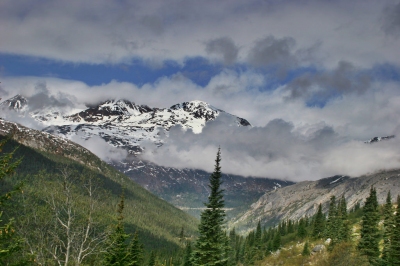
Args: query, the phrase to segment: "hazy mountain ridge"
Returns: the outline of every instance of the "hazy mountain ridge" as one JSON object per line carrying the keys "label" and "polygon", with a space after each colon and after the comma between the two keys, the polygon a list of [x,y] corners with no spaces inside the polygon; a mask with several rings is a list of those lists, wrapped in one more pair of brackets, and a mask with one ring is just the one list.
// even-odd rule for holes
{"label": "hazy mountain ridge", "polygon": [[[122,162],[112,162],[113,166],[130,177],[134,181],[158,196],[198,217],[202,208],[203,208],[209,194],[209,190],[208,186],[210,173],[201,170],[191,169],[179,169],[159,166],[146,161],[136,160],[126,160]],[[293,184],[293,182],[264,178],[257,178],[223,174],[222,179],[226,206],[229,210],[227,213],[229,219],[246,210],[254,202],[267,191],[271,191],[275,189]]]}
{"label": "hazy mountain ridge", "polygon": [[306,216],[311,217],[318,209],[318,205],[322,204],[325,214],[328,210],[330,197],[335,196],[338,200],[343,194],[347,202],[347,206],[350,211],[359,201],[363,205],[370,191],[371,185],[376,188],[379,205],[384,203],[389,189],[394,197],[400,194],[400,170],[390,170],[352,178],[340,175],[321,179],[317,181],[304,181],[265,193],[258,201],[251,205],[251,208],[245,213],[232,222],[231,226],[254,228],[259,220],[268,225],[273,225],[283,219],[289,219],[296,220]]}

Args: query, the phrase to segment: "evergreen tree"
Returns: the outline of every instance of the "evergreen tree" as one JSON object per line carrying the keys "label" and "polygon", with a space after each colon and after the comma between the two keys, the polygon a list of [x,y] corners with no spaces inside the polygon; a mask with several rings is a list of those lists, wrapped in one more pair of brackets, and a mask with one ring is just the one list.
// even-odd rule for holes
{"label": "evergreen tree", "polygon": [[186,239],[185,238],[184,229],[182,225],[181,230],[179,236],[179,241],[182,242]]}
{"label": "evergreen tree", "polygon": [[318,210],[316,214],[314,219],[313,226],[312,236],[313,238],[317,238],[321,237],[325,230],[325,216],[322,212],[322,206],[323,205],[319,204]]}
{"label": "evergreen tree", "polygon": [[377,200],[376,191],[373,187],[371,187],[369,196],[366,200],[365,205],[363,209],[363,215],[361,223],[361,237],[358,246],[358,248],[362,254],[367,256],[371,264],[376,264],[379,256],[379,244],[378,246],[379,238],[379,232],[378,225],[379,219],[378,204]]}
{"label": "evergreen tree", "polygon": [[299,222],[297,233],[297,236],[302,239],[304,239],[307,235],[306,225],[306,221],[305,218],[301,218]]}
{"label": "evergreen tree", "polygon": [[289,220],[288,222],[287,231],[288,235],[290,233],[294,233],[294,225],[292,220]]}
{"label": "evergreen tree", "polygon": [[396,213],[394,219],[394,227],[391,236],[391,242],[389,256],[390,265],[396,266],[400,266],[400,196],[398,196],[397,199],[397,204]]}
{"label": "evergreen tree", "polygon": [[220,165],[221,157],[220,148],[218,150],[215,162],[216,162],[214,171],[210,177],[210,183],[209,187],[211,191],[208,199],[208,203],[205,204],[206,208],[201,214],[199,229],[199,233],[200,235],[196,243],[193,255],[193,265],[226,265],[228,260],[226,253],[227,248],[226,245],[227,242],[225,232],[223,229],[223,225],[225,216],[223,195],[223,191],[220,187],[222,183],[221,178],[221,169]]}
{"label": "evergreen tree", "polygon": [[351,232],[350,231],[350,226],[348,218],[347,209],[347,204],[344,195],[343,195],[338,204],[338,218],[337,224],[338,222],[337,242],[345,242],[349,240]]}
{"label": "evergreen tree", "polygon": [[272,243],[272,250],[275,251],[279,249],[280,249],[281,245],[281,235],[277,231],[274,235],[274,237]]}
{"label": "evergreen tree", "polygon": [[191,257],[192,255],[192,251],[191,242],[187,242],[185,252],[184,260],[182,266],[190,266],[194,265],[192,263]]}
{"label": "evergreen tree", "polygon": [[130,266],[140,266],[143,259],[143,248],[139,241],[139,238],[137,233],[136,231],[130,245],[127,260],[128,263],[125,265]]}
{"label": "evergreen tree", "polygon": [[336,200],[335,196],[331,196],[330,201],[329,207],[328,218],[326,223],[325,232],[325,237],[330,238],[333,243],[333,239],[336,237],[337,233],[337,225],[338,227],[337,220],[337,211]]}
{"label": "evergreen tree", "polygon": [[383,208],[384,226],[383,242],[382,259],[385,263],[389,264],[389,255],[391,247],[391,239],[394,226],[393,206],[392,203],[391,195],[390,190],[387,195],[386,202]]}
{"label": "evergreen tree", "polygon": [[262,231],[260,221],[258,221],[258,222],[255,234],[255,245],[257,248],[261,248],[261,241]]}
{"label": "evergreen tree", "polygon": [[125,233],[123,222],[124,216],[123,217],[124,201],[124,196],[122,193],[120,201],[118,205],[117,213],[118,213],[117,221],[118,221],[116,226],[114,230],[110,236],[108,240],[108,247],[104,256],[104,265],[108,265],[123,266],[127,265],[129,256],[129,254],[127,250],[128,246],[126,242],[129,236],[129,235]]}
{"label": "evergreen tree", "polygon": [[[154,252],[153,250],[150,254],[149,263],[148,261],[148,266],[155,266],[156,264],[156,257]],[[184,266],[186,266],[185,264]]]}
{"label": "evergreen tree", "polygon": [[311,252],[310,253],[309,243],[307,240],[304,245],[304,247],[302,253],[303,256],[309,256]]}

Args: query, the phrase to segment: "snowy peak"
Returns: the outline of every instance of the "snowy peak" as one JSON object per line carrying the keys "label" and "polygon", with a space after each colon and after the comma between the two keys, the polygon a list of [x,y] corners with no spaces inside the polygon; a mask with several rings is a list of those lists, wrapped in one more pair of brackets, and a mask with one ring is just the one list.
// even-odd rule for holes
{"label": "snowy peak", "polygon": [[[29,113],[35,120],[47,127],[42,130],[58,135],[62,135],[69,139],[73,139],[77,136],[82,139],[87,140],[93,137],[97,136],[102,138],[111,145],[116,147],[120,147],[128,150],[132,153],[141,152],[141,143],[150,141],[158,146],[162,146],[167,139],[169,135],[171,127],[179,126],[184,130],[190,130],[196,134],[200,134],[205,126],[207,122],[215,120],[222,114],[223,118],[222,122],[228,126],[250,126],[250,123],[245,119],[229,114],[202,101],[192,101],[176,104],[168,108],[152,108],[146,105],[138,105],[128,100],[120,99],[115,100],[107,100],[97,105],[89,106],[84,110],[75,110],[64,116],[62,107],[48,106],[44,106],[38,111]],[[4,106],[12,106],[12,108],[25,108],[29,109],[28,101],[18,95],[3,103]],[[166,134],[159,134],[162,130]]]}
{"label": "snowy peak", "polygon": [[203,118],[206,121],[214,120],[218,115],[221,110],[219,110],[215,108],[204,102],[196,100],[196,101],[185,102],[171,106],[170,109],[174,111],[179,111],[181,110],[188,113],[194,117],[195,118],[199,119]]}
{"label": "snowy peak", "polygon": [[17,95],[1,103],[0,106],[1,109],[5,109],[7,108],[11,110],[19,111],[23,111],[26,107],[28,103],[27,99],[21,95],[19,94],[17,94]]}
{"label": "snowy peak", "polygon": [[76,114],[66,117],[66,119],[76,123],[80,123],[87,122],[91,123],[100,122],[119,120],[119,121],[131,116],[136,116],[153,111],[153,109],[149,107],[144,105],[140,106],[135,105],[135,103],[125,100],[108,100],[96,106],[91,107]]}
{"label": "snowy peak", "polygon": [[378,142],[385,140],[389,140],[390,139],[395,138],[395,135],[389,135],[391,136],[381,137],[376,137],[369,139],[371,140],[365,141],[363,142],[369,144],[370,144]]}

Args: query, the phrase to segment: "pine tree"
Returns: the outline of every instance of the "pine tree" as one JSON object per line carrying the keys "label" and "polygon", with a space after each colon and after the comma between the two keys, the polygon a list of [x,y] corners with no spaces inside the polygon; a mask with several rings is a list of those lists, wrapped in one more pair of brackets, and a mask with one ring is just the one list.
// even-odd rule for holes
{"label": "pine tree", "polygon": [[192,251],[191,242],[187,242],[185,251],[185,255],[184,260],[182,266],[190,266],[194,265],[192,263],[191,255],[192,257]]}
{"label": "pine tree", "polygon": [[337,243],[349,241],[350,237],[350,233],[351,234],[350,230],[350,226],[348,218],[347,209],[347,204],[344,195],[343,195],[340,200],[338,204],[338,222]]}
{"label": "pine tree", "polygon": [[120,266],[127,265],[128,261],[128,256],[129,254],[127,250],[128,244],[127,246],[126,240],[128,239],[129,235],[125,233],[123,222],[124,216],[123,218],[124,200],[124,196],[122,193],[120,201],[118,205],[117,213],[118,213],[117,221],[118,221],[116,226],[114,230],[110,236],[108,240],[108,247],[104,256],[104,265],[111,265]]}
{"label": "pine tree", "polygon": [[222,183],[221,178],[221,169],[220,165],[221,157],[220,149],[218,149],[216,160],[215,168],[209,179],[210,183],[209,187],[211,191],[208,199],[208,203],[205,204],[206,208],[201,214],[199,229],[199,233],[200,235],[196,243],[193,255],[193,265],[226,265],[228,260],[226,253],[227,248],[226,245],[226,235],[223,229],[223,225],[225,216],[223,195],[223,191],[220,187]]}
{"label": "pine tree", "polygon": [[304,245],[303,251],[302,252],[302,256],[309,256],[311,252],[310,253],[309,243],[307,240]]}
{"label": "pine tree", "polygon": [[329,207],[328,218],[326,223],[325,232],[325,237],[330,238],[333,243],[333,239],[337,236],[337,225],[338,227],[337,220],[337,214],[336,197],[331,195]]}
{"label": "pine tree", "polygon": [[394,227],[391,236],[391,242],[389,256],[390,265],[396,266],[400,266],[400,196],[398,196],[397,199],[397,203],[396,214],[394,218]]}
{"label": "pine tree", "polygon": [[274,237],[272,243],[272,250],[275,251],[279,249],[280,249],[281,245],[281,235],[277,231],[274,235]]}
{"label": "pine tree", "polygon": [[139,238],[137,233],[136,231],[129,247],[129,252],[127,258],[127,266],[140,266],[143,259],[143,248],[139,241]]}
{"label": "pine tree", "polygon": [[[148,261],[148,266],[155,266],[156,264],[156,256],[153,250],[150,254],[149,263]],[[186,266],[185,264],[184,266]]]}
{"label": "pine tree", "polygon": [[391,195],[390,190],[387,195],[386,202],[383,208],[384,226],[383,242],[382,259],[385,263],[389,264],[389,255],[391,247],[391,239],[394,226],[393,206],[392,203]]}
{"label": "pine tree", "polygon": [[318,210],[316,214],[314,219],[313,226],[312,237],[314,238],[320,238],[325,230],[325,216],[322,212],[322,206],[323,205],[319,204]]}
{"label": "pine tree", "polygon": [[299,222],[297,233],[297,236],[302,239],[306,237],[307,235],[306,225],[306,221],[305,219],[307,218],[301,218]]}
{"label": "pine tree", "polygon": [[361,237],[358,246],[358,248],[362,254],[367,256],[371,264],[375,264],[378,259],[379,255],[379,244],[378,246],[379,238],[379,232],[378,225],[379,219],[378,204],[377,200],[376,191],[373,187],[371,187],[369,196],[366,200],[365,205],[363,209],[363,215],[361,225]]}

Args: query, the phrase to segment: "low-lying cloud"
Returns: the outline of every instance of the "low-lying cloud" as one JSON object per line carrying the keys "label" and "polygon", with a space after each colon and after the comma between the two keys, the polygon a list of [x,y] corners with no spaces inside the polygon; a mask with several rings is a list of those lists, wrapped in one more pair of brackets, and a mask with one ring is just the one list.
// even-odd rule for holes
{"label": "low-lying cloud", "polygon": [[236,174],[246,176],[265,177],[276,178],[294,181],[313,180],[338,174],[357,176],[384,169],[400,167],[400,155],[397,148],[400,142],[397,138],[391,140],[369,145],[359,141],[350,140],[340,136],[329,126],[322,124],[310,126],[310,131],[299,132],[292,123],[279,119],[273,120],[263,127],[228,127],[222,118],[207,124],[200,135],[193,134],[190,130],[185,131],[178,127],[172,128],[169,134],[170,136],[162,147],[148,146],[144,154],[145,158],[163,166],[183,168],[193,168],[213,171],[215,155],[219,146],[222,150],[222,172],[229,174]]}
{"label": "low-lying cloud", "polygon": [[91,136],[91,138],[87,139],[81,138],[83,137],[79,134],[72,136],[71,140],[81,145],[92,152],[101,159],[107,162],[116,161],[120,161],[124,159],[128,156],[128,152],[126,150],[112,146],[105,141],[105,140],[100,137],[95,135]]}

